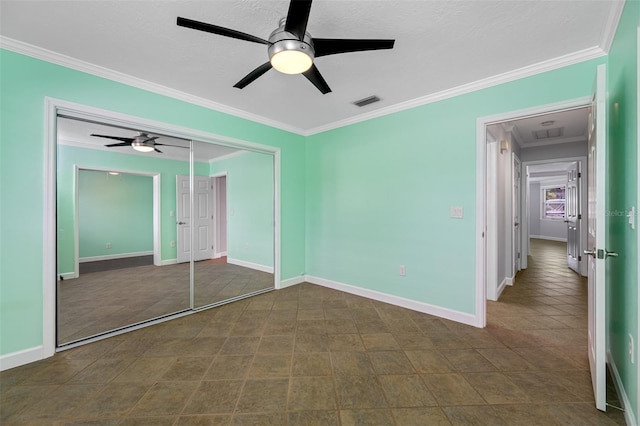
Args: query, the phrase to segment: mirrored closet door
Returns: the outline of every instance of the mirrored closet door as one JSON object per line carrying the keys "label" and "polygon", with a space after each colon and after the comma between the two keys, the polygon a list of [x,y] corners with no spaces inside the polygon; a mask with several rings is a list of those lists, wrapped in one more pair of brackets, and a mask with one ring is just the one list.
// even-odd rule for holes
{"label": "mirrored closet door", "polygon": [[229,302],[274,288],[274,162],[273,155],[149,132],[136,128],[103,123],[78,117],[59,116],[57,122],[57,346],[62,347],[160,319]]}

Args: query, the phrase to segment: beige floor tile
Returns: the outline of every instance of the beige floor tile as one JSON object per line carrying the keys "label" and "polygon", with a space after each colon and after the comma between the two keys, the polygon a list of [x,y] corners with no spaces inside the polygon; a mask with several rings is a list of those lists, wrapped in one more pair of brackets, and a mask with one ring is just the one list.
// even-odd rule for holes
{"label": "beige floor tile", "polygon": [[393,416],[391,410],[383,410],[379,409],[375,410],[371,409],[365,409],[361,410],[341,410],[340,413],[341,425],[346,426],[373,425],[393,425],[394,423]]}
{"label": "beige floor tile", "polygon": [[236,411],[239,413],[254,413],[271,412],[284,413],[286,409],[289,379],[250,379],[246,381],[243,389],[237,404]]}
{"label": "beige floor tile", "polygon": [[383,391],[375,376],[337,376],[335,379],[339,405],[340,409],[378,408],[387,407]]}
{"label": "beige floor tile", "polygon": [[405,407],[425,407],[437,405],[436,400],[425,385],[420,376],[416,375],[380,375],[378,378],[388,403],[390,407],[400,408]]}
{"label": "beige floor tile", "polygon": [[331,376],[332,374],[331,358],[329,353],[319,353],[295,353],[293,359],[292,376]]}
{"label": "beige floor tile", "polygon": [[288,411],[305,411],[332,410],[336,410],[336,396],[333,378],[329,377],[295,377],[291,379],[291,384],[289,394]]}
{"label": "beige floor tile", "polygon": [[392,411],[398,425],[407,426],[423,426],[427,425],[440,426],[447,426],[452,424],[441,409],[436,407],[432,407],[430,408],[409,408],[393,409]]}
{"label": "beige floor tile", "polygon": [[462,375],[455,373],[447,374],[427,374],[422,376],[428,388],[433,394],[440,405],[461,405],[486,404],[485,400],[476,391],[465,379]]}

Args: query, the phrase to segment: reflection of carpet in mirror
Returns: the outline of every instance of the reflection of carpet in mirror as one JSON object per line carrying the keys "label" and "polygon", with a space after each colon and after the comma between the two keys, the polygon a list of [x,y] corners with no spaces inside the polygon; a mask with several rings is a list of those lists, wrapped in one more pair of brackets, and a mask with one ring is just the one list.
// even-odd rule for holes
{"label": "reflection of carpet in mirror", "polygon": [[[77,279],[59,281],[57,297],[58,305],[57,320],[58,344],[64,344],[105,332],[189,309],[190,303],[189,263],[161,266],[150,265],[83,274]],[[274,279],[272,274],[226,263],[226,258],[201,261],[194,263],[194,304],[196,308],[219,302],[266,289],[273,288]]]}

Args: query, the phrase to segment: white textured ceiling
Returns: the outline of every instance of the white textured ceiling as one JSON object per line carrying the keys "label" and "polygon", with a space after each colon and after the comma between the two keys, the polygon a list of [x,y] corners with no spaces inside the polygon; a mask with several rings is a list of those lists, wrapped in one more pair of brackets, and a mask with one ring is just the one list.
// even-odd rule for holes
{"label": "white textured ceiling", "polygon": [[[178,27],[175,18],[180,16],[231,28],[265,38],[276,28],[278,20],[287,14],[288,0],[134,1],[108,1],[96,0],[74,1],[4,1],[0,2],[0,34],[4,39],[29,44],[201,98],[304,133],[383,108],[403,103],[448,89],[575,53],[605,49],[620,10],[620,2],[615,0],[589,1],[510,1],[411,1],[403,0],[353,1],[317,0],[313,3],[307,29],[314,37],[335,38],[396,38],[395,48],[391,50],[353,53],[317,58],[315,63],[334,92],[323,96],[303,76],[283,75],[273,69],[243,90],[233,88],[234,84],[254,68],[268,60],[266,46]],[[358,109],[351,102],[375,94],[383,101]]]}
{"label": "white textured ceiling", "polygon": [[[546,145],[577,142],[586,142],[588,135],[588,124],[589,108],[579,108],[519,119],[508,123],[514,125],[512,133],[516,142],[523,148],[529,148]],[[536,139],[535,134],[539,132],[559,130],[559,136],[551,137],[543,139]]]}

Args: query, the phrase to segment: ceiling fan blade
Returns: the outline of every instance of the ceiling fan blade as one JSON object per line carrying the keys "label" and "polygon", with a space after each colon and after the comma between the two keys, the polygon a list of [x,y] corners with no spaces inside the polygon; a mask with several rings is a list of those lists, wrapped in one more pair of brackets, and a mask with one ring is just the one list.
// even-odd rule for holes
{"label": "ceiling fan blade", "polygon": [[233,86],[237,88],[242,89],[272,68],[271,62],[266,62],[255,69]]}
{"label": "ceiling fan blade", "polygon": [[331,90],[326,82],[315,65],[314,63],[310,69],[304,72],[303,75],[319,90],[324,94],[331,92]]}
{"label": "ceiling fan blade", "polygon": [[154,147],[154,151],[160,153],[161,153],[163,152],[158,149]]}
{"label": "ceiling fan blade", "polygon": [[184,27],[202,31],[219,35],[238,39],[247,41],[269,45],[268,41],[255,36],[231,29],[226,28],[185,18],[179,17],[177,19],[177,25]]}
{"label": "ceiling fan blade", "polygon": [[290,3],[285,25],[285,31],[295,35],[301,42],[304,38],[308,21],[312,0],[291,0]]}
{"label": "ceiling fan blade", "polygon": [[313,38],[315,57],[344,53],[361,51],[391,49],[394,47],[395,40],[389,39],[337,39]]}
{"label": "ceiling fan blade", "polygon": [[145,139],[143,143],[153,142],[154,141],[160,137],[157,136],[155,137],[150,137],[146,139]]}
{"label": "ceiling fan blade", "polygon": [[120,143],[117,143],[104,145],[107,147],[114,147],[127,146],[131,146],[131,143],[129,142],[124,142]]}
{"label": "ceiling fan blade", "polygon": [[134,139],[132,138],[120,137],[107,135],[91,134],[91,136],[105,138],[123,141],[124,142],[132,143]]}

